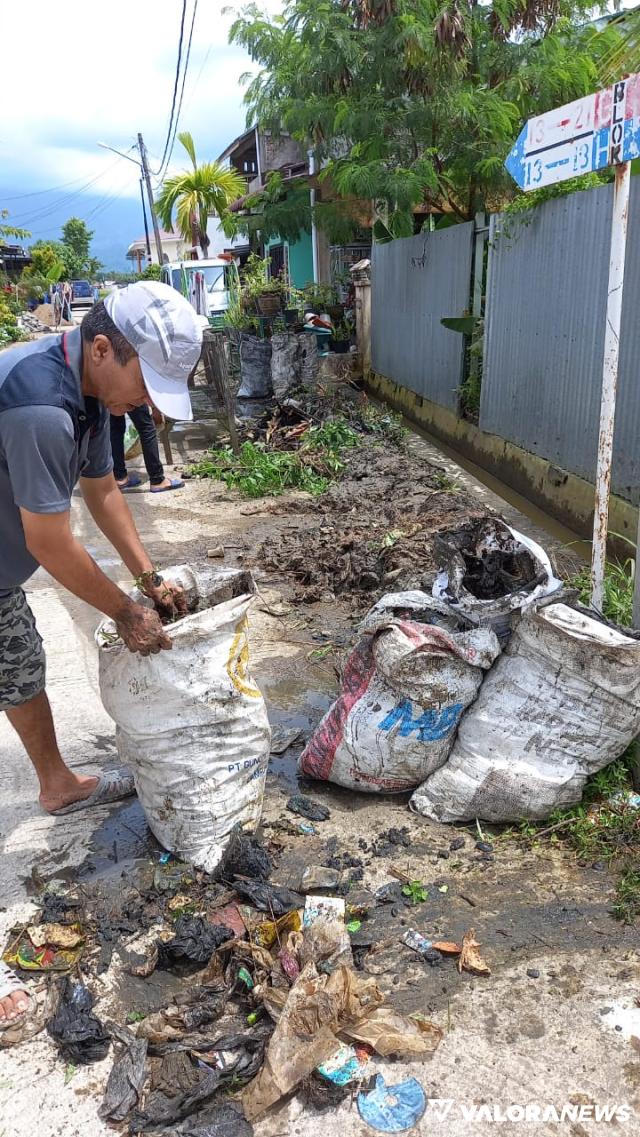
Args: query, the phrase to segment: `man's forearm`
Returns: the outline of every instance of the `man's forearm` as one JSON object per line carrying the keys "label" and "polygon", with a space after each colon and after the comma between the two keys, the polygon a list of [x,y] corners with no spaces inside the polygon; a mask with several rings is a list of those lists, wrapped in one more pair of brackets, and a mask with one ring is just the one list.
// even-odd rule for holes
{"label": "man's forearm", "polygon": [[152,569],[153,565],[141,542],[131,513],[125,500],[114,479],[82,479],[81,484],[83,496],[94,521],[119,554],[134,578]]}
{"label": "man's forearm", "polygon": [[131,606],[132,602],[126,594],[106,576],[83,546],[69,534],[68,539],[49,544],[45,542],[31,549],[39,562],[56,580],[72,593],[112,619],[119,621]]}

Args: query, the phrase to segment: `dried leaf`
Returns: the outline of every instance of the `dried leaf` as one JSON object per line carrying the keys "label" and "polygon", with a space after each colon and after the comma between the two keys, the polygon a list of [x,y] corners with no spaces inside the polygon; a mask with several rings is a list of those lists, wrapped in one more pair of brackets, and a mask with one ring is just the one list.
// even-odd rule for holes
{"label": "dried leaf", "polygon": [[480,975],[487,975],[491,974],[490,968],[480,955],[478,950],[481,945],[475,938],[475,929],[470,929],[463,937],[461,953],[458,962],[458,972],[465,970]]}
{"label": "dried leaf", "polygon": [[462,949],[461,945],[454,942],[446,941],[434,941],[431,946],[442,954],[446,954],[457,955],[461,953]]}

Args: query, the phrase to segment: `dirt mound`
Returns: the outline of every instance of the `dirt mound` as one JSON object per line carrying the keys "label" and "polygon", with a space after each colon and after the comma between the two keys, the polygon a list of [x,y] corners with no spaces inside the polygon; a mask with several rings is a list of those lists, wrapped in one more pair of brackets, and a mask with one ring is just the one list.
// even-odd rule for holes
{"label": "dirt mound", "polygon": [[367,441],[349,457],[345,473],[321,498],[279,504],[272,512],[281,513],[306,510],[315,514],[314,520],[300,532],[281,532],[265,541],[257,551],[257,560],[264,568],[293,576],[300,598],[309,602],[349,594],[355,606],[366,605],[389,588],[430,587],[436,566],[433,550],[435,534],[467,518],[480,515],[475,501],[448,481],[443,471],[417,460],[411,454],[382,444]]}
{"label": "dirt mound", "polygon": [[47,327],[53,330],[54,326],[54,312],[52,304],[45,303],[36,307],[31,314],[34,317]]}

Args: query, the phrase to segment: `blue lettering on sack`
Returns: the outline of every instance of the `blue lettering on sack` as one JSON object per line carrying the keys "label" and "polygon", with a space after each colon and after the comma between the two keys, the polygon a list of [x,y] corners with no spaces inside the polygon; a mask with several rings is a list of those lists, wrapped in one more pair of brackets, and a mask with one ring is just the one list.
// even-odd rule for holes
{"label": "blue lettering on sack", "polygon": [[413,706],[409,700],[403,700],[386,715],[379,725],[379,730],[388,731],[399,724],[398,736],[407,737],[414,732],[418,732],[419,742],[429,742],[439,740],[450,734],[457,724],[464,708],[462,704],[453,704],[440,710],[431,709],[423,711],[418,717],[413,718]]}

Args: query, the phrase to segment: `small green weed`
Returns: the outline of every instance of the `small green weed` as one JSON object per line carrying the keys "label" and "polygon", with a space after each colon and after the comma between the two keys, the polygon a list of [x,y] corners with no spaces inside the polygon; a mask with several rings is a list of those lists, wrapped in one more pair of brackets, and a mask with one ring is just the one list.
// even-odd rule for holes
{"label": "small green weed", "polygon": [[401,445],[408,433],[403,424],[401,415],[395,413],[377,406],[371,402],[367,402],[358,407],[357,414],[364,428],[372,434],[379,436],[396,445]]}
{"label": "small green weed", "polygon": [[131,1024],[140,1022],[144,1020],[146,1016],[144,1013],[134,1010],[127,1013],[126,1022]]}
{"label": "small green weed", "polygon": [[627,924],[633,923],[634,919],[640,914],[640,871],[633,869],[627,869],[620,876],[616,889],[616,899],[612,909],[616,918]]}
{"label": "small green weed", "polygon": [[410,899],[412,906],[424,902],[428,899],[428,892],[420,880],[413,880],[406,884],[402,888],[402,894]]}
{"label": "small green weed", "polygon": [[[618,561],[607,562],[605,570],[603,607],[602,614],[608,619],[624,627],[631,626],[635,567],[634,558],[629,558],[622,563]],[[591,594],[591,576],[589,567],[585,567],[568,581],[568,585],[578,589],[580,602],[589,606]]]}
{"label": "small green weed", "polygon": [[433,473],[433,481],[437,488],[444,491],[454,493],[458,493],[460,488],[457,484],[445,471],[438,470]]}
{"label": "small green weed", "polygon": [[[631,789],[630,772],[637,762],[640,743],[637,739],[620,758],[591,777],[586,785],[582,801],[571,809],[558,810],[543,824],[542,831],[549,830],[550,840],[567,842],[575,851],[579,861],[586,863],[603,860],[620,870],[613,914],[629,923],[640,912],[640,873],[637,868],[640,852],[640,810],[626,800],[626,794]],[[521,822],[520,834],[535,842],[539,828],[528,822]]]}

